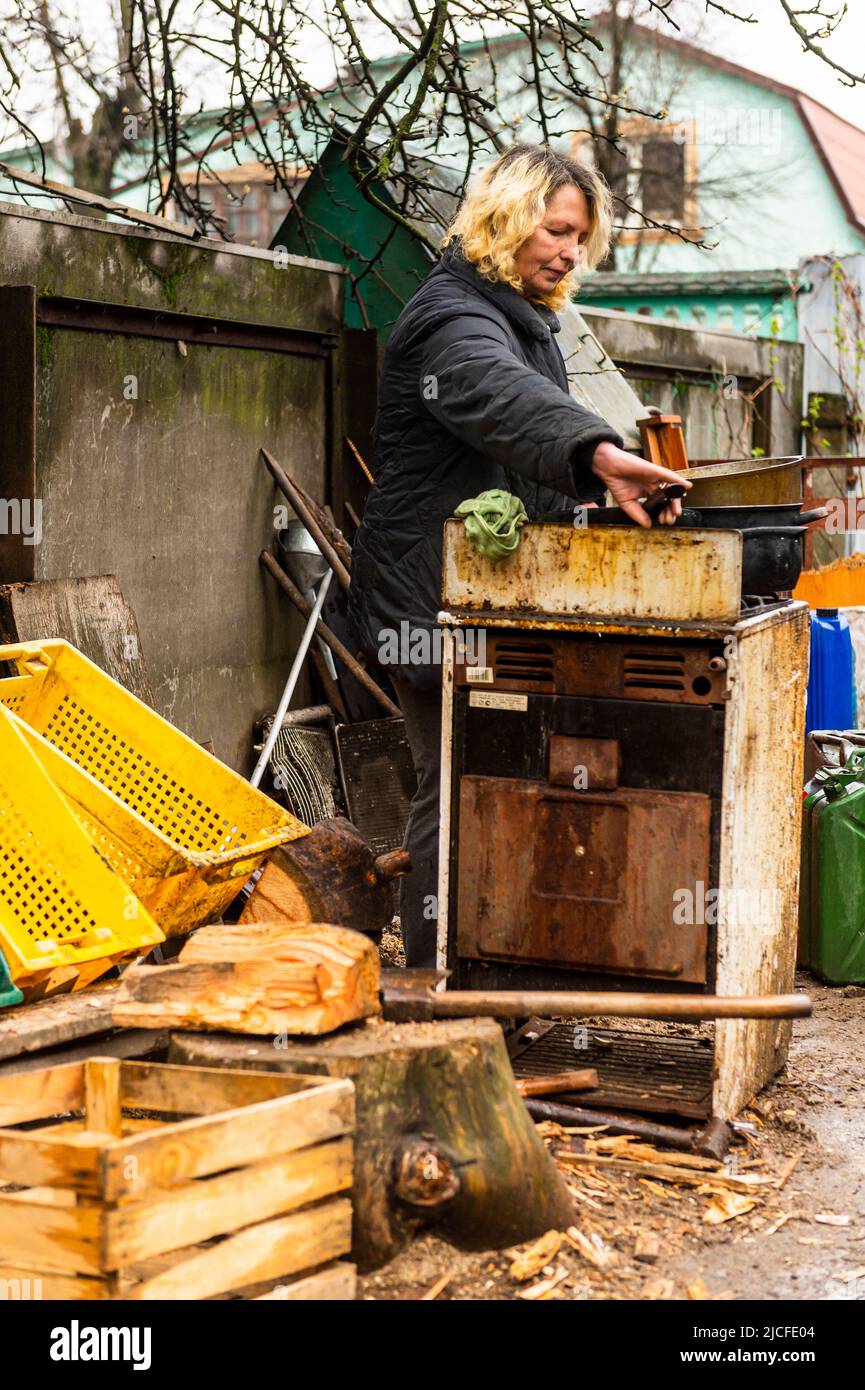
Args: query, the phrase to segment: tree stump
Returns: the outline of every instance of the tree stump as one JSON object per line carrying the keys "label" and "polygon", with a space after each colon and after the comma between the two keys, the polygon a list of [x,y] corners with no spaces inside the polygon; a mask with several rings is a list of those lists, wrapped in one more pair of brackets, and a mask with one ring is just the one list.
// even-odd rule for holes
{"label": "tree stump", "polygon": [[353,1257],[362,1269],[376,1268],[397,1254],[421,1228],[431,1229],[464,1249],[495,1249],[518,1243],[574,1221],[573,1203],[518,1094],[499,1025],[487,1018],[393,1025],[374,1019],[324,1039],[288,1041],[285,1047],[223,1034],[174,1033],[169,1058],[171,1062],[325,1075],[352,1079],[356,1089],[357,1123],[355,1142]]}

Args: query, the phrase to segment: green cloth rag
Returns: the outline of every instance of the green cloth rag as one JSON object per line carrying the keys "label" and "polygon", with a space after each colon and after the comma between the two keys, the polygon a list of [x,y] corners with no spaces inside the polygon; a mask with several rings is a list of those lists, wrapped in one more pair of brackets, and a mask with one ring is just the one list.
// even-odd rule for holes
{"label": "green cloth rag", "polygon": [[469,538],[481,554],[491,559],[501,559],[516,549],[519,543],[521,526],[529,519],[521,499],[503,490],[493,488],[465,501],[456,508],[455,515],[463,520]]}

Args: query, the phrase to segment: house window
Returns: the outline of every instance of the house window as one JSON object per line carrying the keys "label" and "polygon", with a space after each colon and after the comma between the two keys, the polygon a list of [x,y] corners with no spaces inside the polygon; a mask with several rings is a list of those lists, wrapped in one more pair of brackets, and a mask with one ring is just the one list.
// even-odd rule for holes
{"label": "house window", "polygon": [[733,304],[718,304],[716,311],[716,327],[721,330],[730,331],[734,330],[734,320],[735,316]]}
{"label": "house window", "polygon": [[699,235],[696,200],[697,161],[694,123],[690,122],[663,124],[642,117],[621,122],[615,146],[606,141],[600,149],[584,131],[575,136],[575,149],[602,170],[614,194],[622,200],[616,207],[615,221],[619,229],[618,242],[676,240],[676,234],[663,228],[645,227],[644,218]]}
{"label": "house window", "polygon": [[681,226],[685,216],[686,186],[684,146],[668,136],[643,140],[640,146],[641,162],[640,173],[641,205],[644,215]]}
{"label": "house window", "polygon": [[757,334],[760,330],[762,318],[762,309],[759,303],[746,303],[743,308],[743,331],[747,334]]}
{"label": "house window", "polygon": [[[281,187],[275,188],[264,167],[259,164],[233,167],[216,175],[192,174],[188,180],[191,191],[220,221],[211,234],[241,244],[267,248],[277,231],[290,207],[290,195]],[[302,185],[302,177],[292,181],[294,192]]]}
{"label": "house window", "polygon": [[704,305],[692,305],[690,312],[691,317],[697,325],[705,324],[707,320],[707,312]]}

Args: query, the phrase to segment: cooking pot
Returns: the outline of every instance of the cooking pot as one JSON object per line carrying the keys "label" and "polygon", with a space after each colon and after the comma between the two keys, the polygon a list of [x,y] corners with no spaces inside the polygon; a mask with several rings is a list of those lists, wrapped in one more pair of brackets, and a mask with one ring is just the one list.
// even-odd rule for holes
{"label": "cooking pot", "polygon": [[[801,501],[776,505],[685,507],[674,524],[681,529],[703,528],[741,531],[743,538],[742,593],[755,596],[766,596],[793,589],[798,581],[803,565],[802,537],[808,525],[827,515],[824,507],[801,513]],[[591,526],[636,525],[620,508],[586,508],[584,512],[585,523]],[[672,498],[681,496],[685,491],[681,484],[671,486],[645,507],[652,518]],[[560,512],[546,519],[573,522],[573,512]]]}
{"label": "cooking pot", "polygon": [[689,505],[694,507],[740,505],[791,504],[801,499],[801,466],[803,455],[778,458],[748,459],[714,464],[681,470],[681,476],[693,483],[687,495]]}

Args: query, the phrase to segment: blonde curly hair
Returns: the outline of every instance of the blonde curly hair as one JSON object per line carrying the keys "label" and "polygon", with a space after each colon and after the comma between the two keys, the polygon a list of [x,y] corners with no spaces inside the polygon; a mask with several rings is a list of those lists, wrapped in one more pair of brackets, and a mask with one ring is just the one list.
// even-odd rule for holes
{"label": "blonde curly hair", "polygon": [[[505,282],[521,293],[523,283],[515,268],[514,255],[542,221],[551,195],[564,185],[572,185],[584,192],[591,222],[584,244],[584,267],[592,268],[604,260],[609,248],[612,225],[612,196],[602,176],[591,165],[545,146],[522,143],[510,147],[489,166],[470,189],[441,243],[443,248],[458,235],[463,253],[485,279]],[[551,292],[536,297],[554,310],[561,309],[576,292],[579,271],[575,268]]]}

